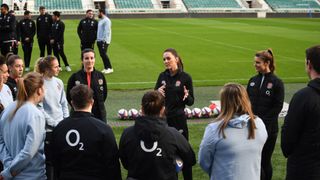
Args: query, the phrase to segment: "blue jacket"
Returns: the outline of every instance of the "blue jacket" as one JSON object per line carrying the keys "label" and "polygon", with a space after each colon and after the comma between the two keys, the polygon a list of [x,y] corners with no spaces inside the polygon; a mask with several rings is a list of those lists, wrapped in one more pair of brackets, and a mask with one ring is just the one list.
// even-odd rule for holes
{"label": "blue jacket", "polygon": [[45,170],[44,140],[45,138],[45,120],[42,113],[34,104],[27,102],[19,108],[15,115],[10,119],[12,113],[16,107],[17,103],[15,101],[5,109],[0,120],[0,159],[4,165],[4,170],[0,173],[6,179],[13,179],[10,173],[16,173],[15,179],[31,180],[46,179]]}
{"label": "blue jacket", "polygon": [[225,140],[219,132],[219,126],[222,121],[218,121],[210,124],[206,128],[204,136],[200,146],[199,155],[199,161],[200,165],[205,172],[209,174],[211,180],[255,180],[260,179],[261,155],[264,144],[267,138],[267,133],[264,124],[260,118],[255,118],[255,123],[257,128],[255,131],[255,139],[248,139],[248,124],[249,116],[245,114],[244,115],[238,116],[229,121],[227,128],[224,131],[226,136]]}

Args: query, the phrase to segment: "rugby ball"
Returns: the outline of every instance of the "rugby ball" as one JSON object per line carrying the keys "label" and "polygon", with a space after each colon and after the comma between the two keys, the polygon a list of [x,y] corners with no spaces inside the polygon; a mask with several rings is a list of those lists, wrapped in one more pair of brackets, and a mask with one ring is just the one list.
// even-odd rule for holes
{"label": "rugby ball", "polygon": [[200,118],[202,115],[201,109],[199,108],[195,108],[192,110],[192,114],[193,118]]}
{"label": "rugby ball", "polygon": [[139,118],[139,111],[133,108],[129,110],[128,113],[129,119],[132,119],[133,120],[137,118],[138,116]]}
{"label": "rugby ball", "polygon": [[128,111],[125,109],[120,109],[118,112],[118,118],[122,120],[124,120],[128,118]]}

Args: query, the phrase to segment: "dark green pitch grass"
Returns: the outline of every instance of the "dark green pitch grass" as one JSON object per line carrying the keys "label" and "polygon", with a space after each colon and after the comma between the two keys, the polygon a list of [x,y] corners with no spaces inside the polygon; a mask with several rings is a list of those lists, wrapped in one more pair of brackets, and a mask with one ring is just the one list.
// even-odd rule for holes
{"label": "dark green pitch grass", "polygon": [[[125,89],[152,88],[159,74],[164,68],[162,60],[162,54],[163,50],[169,47],[173,47],[180,53],[187,72],[190,73],[196,86],[200,86],[221,85],[227,82],[232,81],[246,83],[249,77],[255,73],[253,66],[253,57],[256,51],[268,48],[273,48],[277,67],[276,73],[286,82],[304,82],[307,80],[304,74],[304,53],[305,49],[313,45],[319,44],[320,34],[320,19],[222,19],[187,19],[112,19],[112,41],[108,51],[115,72],[107,77],[109,89]],[[80,43],[76,31],[79,20],[64,20],[66,25],[65,38],[65,51],[74,72],[80,68]],[[39,54],[37,42],[35,39],[32,63],[38,58]],[[96,47],[97,56],[96,59],[96,66],[98,70],[102,70],[102,62]],[[66,83],[70,73],[63,71],[60,76],[62,80]],[[22,49],[19,54],[22,55]]]}

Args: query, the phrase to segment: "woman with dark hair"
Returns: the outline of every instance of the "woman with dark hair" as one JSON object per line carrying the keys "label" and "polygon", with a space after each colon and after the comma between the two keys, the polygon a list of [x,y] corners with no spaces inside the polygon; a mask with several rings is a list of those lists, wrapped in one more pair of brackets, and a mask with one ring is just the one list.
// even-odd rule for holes
{"label": "woman with dark hair", "polygon": [[261,169],[262,170],[261,175],[262,180],[272,180],[272,165],[271,160],[275,145],[278,133],[278,116],[281,111],[283,105],[284,99],[284,86],[282,81],[274,74],[275,68],[274,56],[271,48],[266,50],[260,51],[255,54],[254,63],[255,68],[258,74],[250,79],[247,86],[247,90],[252,106],[253,113],[258,116],[262,119],[266,127],[268,134],[268,138],[264,146],[262,154]]}
{"label": "woman with dark hair", "polygon": [[92,108],[92,112],[95,118],[99,119],[106,123],[107,119],[107,115],[104,103],[107,97],[107,84],[106,80],[104,76],[100,71],[96,71],[94,66],[95,64],[95,54],[93,49],[84,49],[81,54],[82,65],[82,69],[75,73],[71,75],[71,76],[68,81],[67,90],[67,99],[70,105],[72,105],[71,102],[70,90],[75,86],[80,84],[84,84],[86,85],[93,90],[93,93],[94,103]]}
{"label": "woman with dark hair", "polygon": [[[175,128],[188,140],[189,138],[187,123],[187,119],[184,112],[185,105],[191,106],[194,102],[192,79],[190,75],[183,71],[183,65],[182,60],[175,49],[169,48],[164,51],[163,56],[163,60],[165,67],[165,72],[160,73],[154,90],[158,90],[165,98],[166,113],[166,117],[168,125]],[[192,168],[187,169],[187,166],[183,170],[183,175],[185,180],[192,179]]]}
{"label": "woman with dark hair", "polygon": [[135,125],[124,130],[119,143],[120,158],[125,169],[128,169],[128,179],[151,180],[178,180],[177,170],[182,167],[175,162],[181,158],[184,167],[192,167],[196,162],[194,153],[190,145],[184,137],[174,128],[168,127],[163,118],[165,109],[164,105],[165,103],[164,97],[158,91],[149,91],[143,95],[141,104],[142,108],[142,116],[135,120]]}
{"label": "woman with dark hair", "polygon": [[39,102],[41,102],[44,96],[43,77],[38,73],[33,72],[27,74],[22,78],[19,79],[18,85],[19,87],[16,101],[8,106],[4,111],[1,117],[0,124],[0,158],[4,165],[4,169],[1,173],[1,177],[5,179],[46,179],[45,170],[44,140],[45,136],[45,120],[43,114],[36,106]]}
{"label": "woman with dark hair", "polygon": [[199,155],[199,164],[205,172],[209,174],[211,180],[217,180],[221,179],[226,180],[256,180],[260,178],[260,172],[261,154],[263,146],[267,138],[267,133],[264,125],[261,119],[254,116],[246,90],[241,84],[229,83],[224,86],[220,92],[221,108],[221,112],[215,121],[207,126],[200,146]]}

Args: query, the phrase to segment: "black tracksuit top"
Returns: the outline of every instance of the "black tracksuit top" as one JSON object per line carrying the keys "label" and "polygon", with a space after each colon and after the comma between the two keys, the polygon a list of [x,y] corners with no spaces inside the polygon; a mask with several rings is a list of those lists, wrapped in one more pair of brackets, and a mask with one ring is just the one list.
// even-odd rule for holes
{"label": "black tracksuit top", "polygon": [[78,35],[81,41],[81,43],[94,43],[97,37],[97,35],[98,21],[94,19],[86,18],[84,19],[82,19],[79,23],[77,30]]}
{"label": "black tracksuit top", "polygon": [[[171,117],[184,116],[184,111],[185,105],[191,106],[194,102],[194,97],[193,90],[192,79],[190,75],[183,71],[179,70],[178,73],[173,76],[171,76],[169,70],[165,70],[164,72],[160,73],[156,84],[155,89],[156,90],[164,84],[166,85],[165,89],[165,99],[166,113],[167,117]],[[189,95],[183,102],[184,92],[184,86],[186,86],[186,89],[189,90]]]}
{"label": "black tracksuit top", "polygon": [[[107,97],[107,84],[106,80],[104,76],[101,72],[95,70],[91,72],[91,88],[93,91],[94,104],[93,105],[92,112],[96,118],[101,120],[105,123],[107,121],[106,116],[106,112],[105,105],[104,103]],[[71,106],[71,102],[70,91],[73,87],[77,85],[82,84],[88,85],[86,72],[82,69],[77,72],[71,75],[71,76],[68,81],[66,94],[67,96],[67,100]]]}
{"label": "black tracksuit top", "polygon": [[36,32],[36,28],[35,23],[33,20],[28,19],[25,19],[21,20],[18,24],[18,25],[20,37],[17,37],[22,41],[20,42],[26,43],[25,38],[30,38],[30,43],[33,42],[33,39]]}
{"label": "black tracksuit top", "polygon": [[46,13],[45,15],[41,15],[37,17],[36,24],[37,28],[37,38],[39,39],[48,40],[51,33],[52,23],[52,16]]}
{"label": "black tracksuit top", "polygon": [[64,38],[65,24],[60,20],[57,21],[52,23],[51,34],[51,39],[54,39],[54,43],[64,44]]}
{"label": "black tracksuit top", "polygon": [[176,157],[181,157],[185,167],[191,167],[196,163],[195,154],[187,140],[174,128],[167,125],[164,119],[156,117],[143,116],[135,120],[135,125],[124,130],[121,137],[119,145],[120,158],[124,168],[128,170],[128,177],[141,180],[178,180],[174,164]]}
{"label": "black tracksuit top", "polygon": [[0,38],[0,42],[7,41],[7,40],[11,40],[15,39],[16,24],[16,20],[15,16],[11,15],[9,13],[5,15],[3,14],[0,15],[0,34],[1,34]]}
{"label": "black tracksuit top", "polygon": [[63,180],[121,180],[121,174],[119,158],[119,153],[115,138],[111,128],[107,125],[99,120],[93,117],[91,113],[87,112],[75,111],[70,116],[59,123],[53,131],[51,147],[53,154],[53,162],[55,170],[58,175],[58,179]]}
{"label": "black tracksuit top", "polygon": [[263,78],[263,74],[260,73],[249,80],[247,87],[247,91],[252,105],[253,113],[261,118],[266,125],[266,123],[277,124],[278,122],[278,116],[282,109],[284,100],[284,86],[282,81],[276,76],[271,72],[264,75],[264,80],[261,86],[261,82]]}
{"label": "black tracksuit top", "polygon": [[287,180],[300,180],[304,179],[309,180],[316,180],[320,179],[320,105],[320,78],[317,78],[310,81],[307,87],[304,88],[295,93],[290,102],[288,113],[285,119],[282,127],[281,140],[281,148],[285,157],[288,157],[287,166]]}

